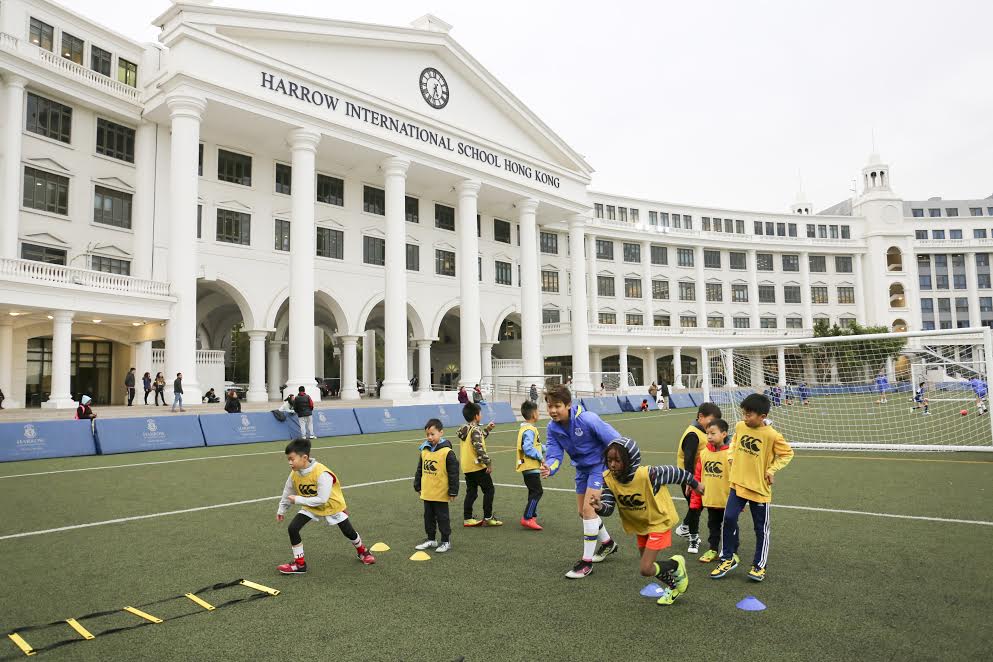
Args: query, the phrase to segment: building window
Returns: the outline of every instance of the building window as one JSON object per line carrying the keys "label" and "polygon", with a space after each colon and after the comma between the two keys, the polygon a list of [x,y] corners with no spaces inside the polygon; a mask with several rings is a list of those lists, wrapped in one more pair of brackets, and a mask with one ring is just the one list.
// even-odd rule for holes
{"label": "building window", "polygon": [[600,324],[611,325],[616,325],[616,314],[609,312],[598,312],[598,321]]}
{"label": "building window", "polygon": [[132,194],[97,186],[94,190],[94,222],[125,228],[131,228],[132,204]]}
{"label": "building window", "polygon": [[785,272],[797,272],[800,270],[799,263],[799,255],[792,255],[784,254],[782,257],[782,270]]}
{"label": "building window", "polygon": [[921,309],[922,313],[929,313],[933,314],[934,310],[934,306],[933,299],[927,298],[921,300]]}
{"label": "building window", "polygon": [[784,303],[791,304],[797,304],[801,303],[801,288],[797,285],[785,285],[783,289],[784,299]]}
{"label": "building window", "polygon": [[683,214],[683,226],[685,229],[692,230],[693,226],[692,217],[689,215]]}
{"label": "building window", "polygon": [[776,223],[776,232],[777,236],[786,236],[786,223]]}
{"label": "building window", "polygon": [[542,324],[558,324],[561,320],[561,314],[559,309],[542,309]]}
{"label": "building window", "polygon": [[[735,234],[745,234],[745,224],[744,220],[736,219],[735,222]],[[793,227],[795,233],[795,224]]]}
{"label": "building window", "polygon": [[419,271],[419,246],[415,244],[405,244],[406,254],[406,269],[409,271]]}
{"label": "building window", "polygon": [[828,288],[825,286],[811,286],[811,293],[812,303],[817,304],[828,304]]}
{"label": "building window", "polygon": [[760,320],[760,328],[765,329],[777,329],[777,319],[774,317],[761,317]]}
{"label": "building window", "polygon": [[733,327],[736,329],[746,329],[750,328],[750,318],[742,316],[735,316],[733,319]]}
{"label": "building window", "polygon": [[53,27],[35,18],[30,18],[30,26],[29,39],[31,43],[47,51],[53,51],[53,45],[54,31]]}
{"label": "building window", "polygon": [[116,274],[130,276],[130,261],[95,255],[90,255],[90,270]]}
{"label": "building window", "polygon": [[774,222],[765,222],[765,235],[769,236],[773,236],[775,233],[774,226]]}
{"label": "building window", "polygon": [[25,166],[24,171],[24,186],[22,202],[24,207],[45,211],[61,215],[68,215],[68,197],[69,179],[63,176]]}
{"label": "building window", "polygon": [[949,229],[949,239],[962,239],[963,237],[961,229]]}
{"label": "building window", "polygon": [[384,216],[385,214],[385,190],[365,185],[363,188],[363,211],[367,213]]}
{"label": "building window", "polygon": [[635,208],[630,208],[630,218],[632,223],[637,223],[640,221],[640,217],[639,209]]}
{"label": "building window", "polygon": [[993,312],[993,297],[979,297],[979,308],[980,312]]}
{"label": "building window", "polygon": [[942,216],[939,208],[929,208],[928,211],[928,216],[933,218]]}
{"label": "building window", "polygon": [[912,217],[919,218],[925,217],[924,216],[924,212],[923,208],[916,208],[912,209]]}
{"label": "building window", "polygon": [[661,313],[653,315],[653,325],[659,327],[671,327],[671,316],[667,314]]}
{"label": "building window", "polygon": [[455,229],[455,208],[435,203],[435,226],[440,229],[454,231]]}
{"label": "building window", "polygon": [[816,238],[816,226],[813,224],[806,224],[806,238]]}
{"label": "building window", "polygon": [[316,232],[316,255],[320,257],[339,259],[343,259],[343,231],[324,227],[317,227]]}
{"label": "building window", "polygon": [[613,250],[613,241],[597,239],[596,242],[596,259],[612,261],[614,259]]}
{"label": "building window", "polygon": [[243,245],[250,245],[251,218],[249,214],[223,209],[217,209],[216,240],[218,241]]}
{"label": "building window", "polygon": [[98,47],[91,45],[91,69],[105,76],[110,77],[112,57],[110,52],[104,50]]}
{"label": "building window", "polygon": [[385,266],[385,239],[379,237],[367,236],[363,236],[363,262],[370,265]]}
{"label": "building window", "polygon": [[763,235],[763,221],[753,221],[753,234],[758,235]]}
{"label": "building window", "polygon": [[827,238],[827,225],[818,225],[817,228],[818,238],[823,239]]}
{"label": "building window", "polygon": [[725,323],[724,316],[720,314],[712,314],[707,316],[707,328],[725,328]]}
{"label": "building window", "polygon": [[987,238],[987,230],[984,228],[977,228],[973,229],[973,239],[983,239]]}
{"label": "building window", "polygon": [[945,231],[943,230],[932,230],[932,239],[945,239]]}
{"label": "building window", "polygon": [[723,288],[721,283],[709,283],[705,284],[706,298],[707,302],[723,302]]}
{"label": "building window", "polygon": [[689,282],[679,282],[679,299],[682,301],[695,301],[696,298],[695,293],[695,283]]}
{"label": "building window", "polygon": [[739,303],[743,303],[748,302],[748,288],[747,284],[732,284],[732,302]]}
{"label": "building window", "polygon": [[559,293],[559,275],[558,271],[546,270],[541,270],[541,288],[542,292],[553,293]]}
{"label": "building window", "polygon": [[641,279],[635,278],[625,278],[624,282],[625,298],[642,298],[642,283]]}
{"label": "building window", "polygon": [[660,212],[659,217],[660,225],[663,227],[670,227],[670,218],[668,212]]}
{"label": "building window", "polygon": [[677,248],[677,264],[681,267],[694,267],[694,250],[689,248]]}
{"label": "building window", "polygon": [[493,222],[494,240],[501,243],[511,244],[511,224],[506,221],[494,218]]}
{"label": "building window", "polygon": [[344,181],[339,178],[318,174],[316,188],[316,198],[317,202],[339,206],[343,206],[343,201]]}
{"label": "building window", "polygon": [[811,273],[826,273],[827,270],[826,265],[826,256],[820,255],[809,255],[809,269]]}
{"label": "building window", "polygon": [[770,253],[756,253],[756,267],[757,271],[773,271],[774,268],[773,263],[773,255]]}
{"label": "building window", "polygon": [[405,196],[405,222],[419,223],[419,203],[418,199],[410,196]]}
{"label": "building window", "polygon": [[775,285],[758,285],[758,295],[760,303],[775,303]]}
{"label": "building window", "polygon": [[26,130],[33,133],[69,144],[71,140],[72,108],[29,92],[27,96]]}
{"label": "building window", "polygon": [[838,225],[830,225],[829,228],[830,238],[835,239],[839,238]]}
{"label": "building window", "polygon": [[509,262],[499,261],[495,261],[495,283],[503,285],[512,285],[513,274],[512,269],[512,264]]}
{"label": "building window", "polygon": [[623,260],[627,263],[641,263],[641,247],[639,244],[629,243],[623,243]]}
{"label": "building window", "polygon": [[977,277],[978,283],[977,281],[978,288],[983,289],[990,289],[991,285],[991,277],[989,273],[985,274],[978,274]]}
{"label": "building window", "polygon": [[455,253],[451,251],[436,249],[436,275],[452,276],[456,276],[455,261]]}
{"label": "building window", "polygon": [[252,186],[252,157],[219,149],[218,152],[218,158],[217,179],[221,181],[247,186]]}
{"label": "building window", "polygon": [[[710,217],[701,217],[702,231],[711,231],[711,221]],[[716,230],[719,231],[719,229]]]}
{"label": "building window", "polygon": [[197,239],[202,239],[202,205],[197,204]]}
{"label": "building window", "polygon": [[939,274],[935,278],[935,285],[936,289],[949,289],[949,283],[948,276]]}
{"label": "building window", "polygon": [[945,211],[947,217],[957,217],[958,215],[958,208],[946,208]]}
{"label": "building window", "polygon": [[838,289],[838,304],[855,304],[855,287],[840,286]]}
{"label": "building window", "polygon": [[965,297],[956,297],[955,301],[956,313],[968,313],[969,309],[968,303],[968,299]]}
{"label": "building window", "polygon": [[290,251],[290,222],[285,220],[274,219],[274,249],[280,251]]}
{"label": "building window", "polygon": [[704,250],[704,266],[707,268],[712,268],[721,269],[721,255],[720,251],[712,250]]}
{"label": "building window", "polygon": [[954,289],[966,289],[967,285],[966,282],[966,278],[965,274],[953,274],[953,285]]}
{"label": "building window", "polygon": [[280,163],[275,163],[275,192],[277,193],[289,195],[291,194],[291,166]]}
{"label": "building window", "polygon": [[951,313],[951,300],[948,298],[938,298],[938,311],[942,312]]}
{"label": "building window", "polygon": [[61,51],[62,57],[71,61],[79,65],[83,64],[83,57],[84,41],[64,31],[62,33],[62,47]]}
{"label": "building window", "polygon": [[540,252],[548,254],[558,254],[558,235],[554,233],[544,232],[540,232],[539,234]]}
{"label": "building window", "polygon": [[134,163],[135,137],[135,130],[98,117],[97,122],[96,153],[131,163]]}
{"label": "building window", "polygon": [[787,317],[785,321],[785,328],[790,329],[803,329],[803,322],[802,318],[793,316],[795,317]]}
{"label": "building window", "polygon": [[615,297],[615,284],[613,276],[597,276],[597,292],[598,296],[607,297]]}
{"label": "building window", "polygon": [[51,264],[66,265],[67,259],[67,254],[66,250],[53,248],[27,243],[23,243],[21,247],[21,259],[43,262]]}
{"label": "building window", "polygon": [[697,328],[697,319],[695,315],[680,315],[680,328]]}
{"label": "building window", "polygon": [[915,239],[920,240],[927,240],[928,236],[927,230],[923,230],[917,229],[919,230],[915,230]]}
{"label": "building window", "polygon": [[729,252],[729,265],[732,270],[744,270],[747,268],[746,263],[746,254],[741,252]]}
{"label": "building window", "polygon": [[616,220],[615,206],[610,205],[606,205],[606,216],[607,220]]}
{"label": "building window", "polygon": [[838,273],[852,273],[853,269],[853,261],[851,256],[835,256],[835,271]]}
{"label": "building window", "polygon": [[850,239],[851,237],[850,230],[850,226],[846,225],[841,225],[841,239]]}
{"label": "building window", "polygon": [[198,176],[201,177],[203,176],[204,148],[204,143],[198,143]]}
{"label": "building window", "polygon": [[652,280],[652,298],[655,300],[669,300],[669,282],[665,280]]}
{"label": "building window", "polygon": [[628,313],[625,317],[627,326],[644,326],[644,319],[642,314]]}
{"label": "building window", "polygon": [[628,212],[627,208],[623,207],[618,207],[618,220],[626,223],[628,220]]}
{"label": "building window", "polygon": [[797,237],[797,224],[793,223],[788,223],[788,237]]}
{"label": "building window", "polygon": [[667,265],[667,246],[657,246],[653,245],[650,247],[651,257],[651,265]]}
{"label": "building window", "polygon": [[118,60],[118,80],[127,85],[133,87],[137,87],[137,65],[119,57]]}
{"label": "building window", "polygon": [[653,226],[658,226],[658,213],[655,211],[649,211],[649,224]]}
{"label": "building window", "polygon": [[597,219],[603,219],[603,213],[604,211],[602,203],[594,203],[594,217]]}

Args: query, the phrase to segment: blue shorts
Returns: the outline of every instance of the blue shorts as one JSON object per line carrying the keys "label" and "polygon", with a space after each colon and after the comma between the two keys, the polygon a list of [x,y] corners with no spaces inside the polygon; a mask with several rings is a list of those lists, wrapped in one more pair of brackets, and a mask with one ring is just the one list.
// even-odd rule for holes
{"label": "blue shorts", "polygon": [[597,490],[602,490],[604,486],[603,472],[607,470],[603,464],[587,467],[576,467],[575,485],[577,494],[584,494],[588,489]]}

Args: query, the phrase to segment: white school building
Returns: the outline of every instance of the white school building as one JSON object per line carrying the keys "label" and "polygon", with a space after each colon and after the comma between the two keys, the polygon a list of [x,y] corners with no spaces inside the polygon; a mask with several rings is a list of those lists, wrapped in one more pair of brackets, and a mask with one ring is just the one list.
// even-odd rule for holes
{"label": "white school building", "polygon": [[47,0],[3,0],[0,4],[0,381],[5,407],[70,407],[83,392],[100,404],[121,404],[127,370],[162,372],[168,384],[182,371],[187,401],[228,382],[246,384],[248,401],[266,401],[303,384],[317,398],[316,378],[328,378],[345,401],[382,379],[382,398],[399,402],[436,399],[444,388],[513,379],[527,384],[548,373],[570,377],[579,392],[599,386],[601,371],[631,373],[639,385],[663,378],[677,388],[698,380],[701,345],[812,336],[815,322],[885,325],[896,331],[992,325],[993,303],[989,258],[993,236],[993,199],[903,201],[884,161],[871,155],[856,196],[819,213],[802,195],[782,213],[691,206],[597,191],[590,165],[448,34],[452,27],[430,14],[400,28],[224,8],[200,2],[175,3],[152,23],[161,29],[157,43],[139,43]]}

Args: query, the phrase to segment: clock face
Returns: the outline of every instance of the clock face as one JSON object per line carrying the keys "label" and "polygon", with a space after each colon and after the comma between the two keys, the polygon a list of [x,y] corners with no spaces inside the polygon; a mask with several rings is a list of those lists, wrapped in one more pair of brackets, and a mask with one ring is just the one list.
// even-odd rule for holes
{"label": "clock face", "polygon": [[450,91],[447,82],[441,73],[435,69],[430,67],[424,69],[421,73],[419,79],[419,85],[422,96],[427,103],[434,108],[439,109],[444,108],[448,103]]}

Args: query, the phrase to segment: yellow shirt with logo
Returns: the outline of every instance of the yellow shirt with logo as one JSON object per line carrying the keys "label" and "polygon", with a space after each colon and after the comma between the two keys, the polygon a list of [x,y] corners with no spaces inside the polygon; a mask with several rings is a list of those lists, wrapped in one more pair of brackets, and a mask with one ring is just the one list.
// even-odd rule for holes
{"label": "yellow shirt with logo", "polygon": [[317,482],[319,477],[326,472],[332,476],[333,480],[332,490],[327,502],[320,506],[301,506],[305,510],[320,517],[336,514],[346,509],[346,505],[339,481],[334,473],[321,463],[315,463],[306,475],[302,475],[297,470],[290,473],[297,496],[314,497],[318,494]]}
{"label": "yellow shirt with logo", "polygon": [[525,431],[531,431],[534,436],[534,440],[533,444],[535,449],[540,454],[542,450],[540,439],[540,434],[537,427],[529,423],[523,423],[520,428],[518,433],[516,447],[516,471],[521,472],[540,469],[541,462],[525,455],[523,448],[523,439]]}
{"label": "yellow shirt with logo", "polygon": [[743,421],[737,423],[730,451],[731,467],[729,478],[730,485],[739,497],[761,503],[771,502],[772,494],[772,486],[766,481],[766,474],[774,473],[786,466],[793,457],[794,452],[783,436],[771,426],[750,428]]}
{"label": "yellow shirt with logo", "polygon": [[450,500],[448,493],[449,486],[448,473],[446,468],[447,456],[452,450],[449,446],[433,449],[427,448],[421,449],[421,483],[420,498],[425,501],[446,502]]}
{"label": "yellow shirt with logo", "polygon": [[[684,462],[683,439],[690,434],[695,434],[698,440],[697,454],[707,443],[707,437],[705,432],[703,431],[694,423],[687,427],[679,439],[679,446],[677,452],[677,462],[676,466],[681,469],[686,469]],[[694,467],[687,469],[692,472]]]}
{"label": "yellow shirt with logo", "polygon": [[730,490],[728,457],[730,452],[728,448],[712,450],[709,445],[701,449],[699,455],[699,460],[701,468],[700,481],[704,486],[705,492],[701,498],[703,506],[707,508],[725,508]]}
{"label": "yellow shirt with logo", "polygon": [[679,520],[668,489],[663,488],[654,494],[648,466],[639,466],[630,482],[624,483],[619,482],[609,470],[603,473],[605,483],[615,497],[616,507],[625,531],[631,534],[644,535],[651,533],[662,533],[671,529]]}

